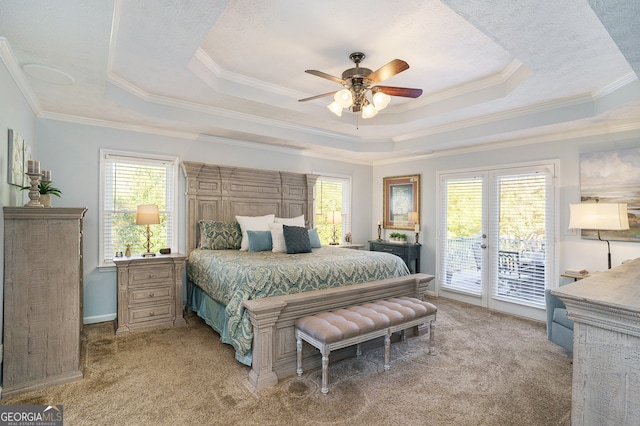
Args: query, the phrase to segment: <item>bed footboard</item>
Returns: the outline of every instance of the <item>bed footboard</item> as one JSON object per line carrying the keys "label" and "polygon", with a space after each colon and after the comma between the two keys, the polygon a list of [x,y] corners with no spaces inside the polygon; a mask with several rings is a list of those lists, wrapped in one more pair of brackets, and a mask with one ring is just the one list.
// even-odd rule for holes
{"label": "bed footboard", "polygon": [[[417,297],[421,300],[434,276],[425,274],[414,274],[408,276],[393,278],[348,286],[275,297],[244,301],[243,306],[248,310],[253,329],[253,355],[252,368],[249,374],[249,381],[257,389],[275,385],[279,379],[295,374],[297,365],[294,321],[300,317],[382,299],[401,296]],[[315,350],[305,356],[305,365],[314,368],[320,365],[321,359]],[[347,357],[353,351],[345,348],[342,353],[336,352],[335,358]]]}

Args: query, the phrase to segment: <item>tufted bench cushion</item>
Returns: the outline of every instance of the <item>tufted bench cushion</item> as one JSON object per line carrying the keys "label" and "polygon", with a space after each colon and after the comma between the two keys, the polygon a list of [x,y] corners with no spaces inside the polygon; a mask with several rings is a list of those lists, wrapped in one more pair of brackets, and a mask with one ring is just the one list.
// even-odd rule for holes
{"label": "tufted bench cushion", "polygon": [[421,324],[430,323],[429,352],[432,353],[433,329],[437,308],[433,304],[409,297],[386,299],[304,317],[300,318],[295,321],[298,363],[297,374],[302,375],[302,339],[322,352],[322,393],[328,393],[327,381],[328,361],[329,353],[333,350],[357,344],[358,348],[357,353],[360,354],[360,343],[378,337],[385,336],[385,370],[389,370],[389,347],[391,334]]}

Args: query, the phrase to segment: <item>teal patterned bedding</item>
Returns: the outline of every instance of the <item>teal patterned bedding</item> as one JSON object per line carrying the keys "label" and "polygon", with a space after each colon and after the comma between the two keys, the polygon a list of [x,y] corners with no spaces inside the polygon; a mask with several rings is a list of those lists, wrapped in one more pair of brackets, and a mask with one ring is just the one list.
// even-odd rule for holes
{"label": "teal patterned bedding", "polygon": [[292,254],[267,252],[251,252],[235,250],[193,250],[189,256],[187,268],[187,277],[190,282],[198,286],[216,301],[226,306],[225,310],[230,342],[239,354],[244,356],[251,351],[253,332],[248,313],[242,306],[242,301],[266,297],[290,294],[373,281],[394,277],[409,275],[409,270],[401,258],[391,254],[381,252],[363,251],[330,247],[316,249],[311,253]]}

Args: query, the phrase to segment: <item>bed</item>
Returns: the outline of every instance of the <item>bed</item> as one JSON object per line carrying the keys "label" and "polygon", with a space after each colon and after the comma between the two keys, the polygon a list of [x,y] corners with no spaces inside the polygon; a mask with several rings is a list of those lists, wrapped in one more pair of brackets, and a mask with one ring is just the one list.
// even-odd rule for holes
{"label": "bed", "polygon": [[[386,297],[407,296],[422,297],[432,276],[424,274],[409,275],[408,269],[399,257],[385,253],[352,250],[333,247],[314,248],[308,253],[287,254],[268,251],[215,250],[203,247],[202,223],[234,224],[237,216],[254,217],[269,215],[279,218],[304,218],[304,229],[314,229],[313,190],[317,175],[240,168],[183,161],[182,168],[187,180],[187,275],[189,307],[205,320],[221,337],[222,341],[234,346],[237,360],[252,367],[249,377],[250,383],[259,388],[277,383],[278,378],[295,373],[296,353],[293,324],[297,317]],[[319,365],[319,359],[311,353],[305,365]]]}

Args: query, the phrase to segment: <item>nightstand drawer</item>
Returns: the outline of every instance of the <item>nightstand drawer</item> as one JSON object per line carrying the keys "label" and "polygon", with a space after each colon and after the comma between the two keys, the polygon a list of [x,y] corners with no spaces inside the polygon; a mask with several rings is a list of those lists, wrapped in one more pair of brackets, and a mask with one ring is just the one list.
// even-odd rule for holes
{"label": "nightstand drawer", "polygon": [[173,318],[172,303],[167,303],[159,305],[147,307],[133,308],[129,308],[129,324],[151,321],[161,321]]}
{"label": "nightstand drawer", "polygon": [[173,265],[157,265],[155,266],[148,266],[132,268],[129,271],[129,286],[137,286],[162,283],[173,284]]}
{"label": "nightstand drawer", "polygon": [[135,304],[153,302],[160,301],[173,300],[173,287],[169,285],[167,286],[156,286],[144,288],[138,288],[130,290],[129,295],[129,304]]}
{"label": "nightstand drawer", "polygon": [[406,252],[405,248],[401,246],[385,245],[374,244],[372,250],[375,251],[391,253],[401,257],[404,257]]}

